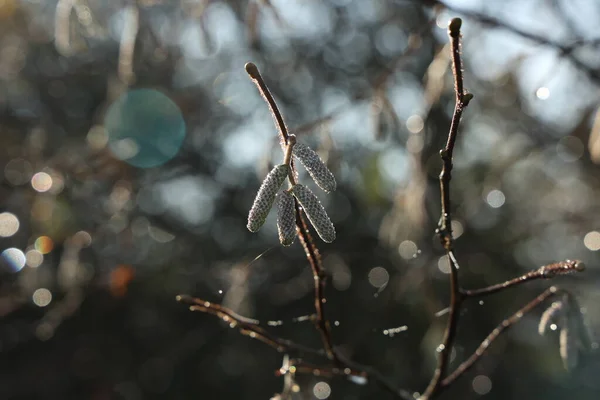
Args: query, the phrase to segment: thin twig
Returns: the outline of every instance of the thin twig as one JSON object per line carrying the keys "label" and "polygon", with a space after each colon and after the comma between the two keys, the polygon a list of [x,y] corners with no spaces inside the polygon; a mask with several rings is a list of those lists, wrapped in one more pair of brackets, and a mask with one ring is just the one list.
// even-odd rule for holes
{"label": "thin twig", "polygon": [[382,388],[397,397],[404,400],[414,400],[414,396],[407,390],[397,388],[377,371],[370,367],[361,365],[347,360],[343,361],[345,367],[325,366],[320,366],[308,363],[301,360],[294,360],[295,372],[330,377],[339,376],[351,379],[358,384],[367,384],[370,380],[376,383]]}
{"label": "thin twig", "polygon": [[488,15],[478,12],[447,4],[443,1],[439,0],[433,0],[438,4],[451,11],[462,15],[485,25],[506,30],[519,36],[541,45],[557,49],[563,57],[567,59],[576,67],[583,72],[592,80],[597,83],[600,83],[600,71],[592,66],[588,65],[579,59],[574,53],[577,48],[589,43],[594,45],[596,41],[592,40],[583,42],[581,41],[576,41],[569,45],[558,42],[548,38],[548,35],[544,36],[523,30],[511,24]]}
{"label": "thin twig", "polygon": [[[316,314],[315,324],[323,342],[324,349],[328,357],[337,364],[341,363],[333,347],[330,327],[325,316],[325,296],[326,274],[321,262],[320,254],[310,234],[306,220],[297,201],[295,199],[296,219],[296,226],[298,234],[313,273],[315,298],[314,303]],[[268,104],[272,115],[278,129],[282,147],[286,153],[289,149],[290,135],[282,115],[276,103],[260,73],[256,65],[250,62],[245,65],[246,71],[259,90],[259,91]],[[290,162],[291,171],[290,176],[293,178],[289,181],[293,182],[295,176],[293,163]]]}
{"label": "thin twig", "polygon": [[[186,295],[180,295],[175,298],[180,302],[189,306],[191,311],[198,311],[216,316],[234,328],[238,329],[240,333],[262,342],[280,352],[290,353],[294,351],[298,353],[328,358],[326,353],[322,350],[317,350],[271,334],[261,327],[260,321],[237,314],[232,310],[219,304]],[[365,383],[372,381],[391,393],[404,400],[414,400],[408,391],[397,388],[377,371],[370,367],[348,360],[340,361],[341,366],[323,365],[318,365],[296,360],[294,372],[315,375],[332,376],[336,375],[364,379]],[[288,371],[281,371],[280,375],[286,375]]]}
{"label": "thin twig", "polygon": [[267,103],[276,124],[278,131],[282,148],[288,144],[288,130],[276,103],[271,93],[261,75],[257,67],[254,63],[248,62],[245,66],[246,71],[259,90],[260,93]]}
{"label": "thin twig", "polygon": [[442,170],[439,177],[441,198],[441,218],[437,232],[446,252],[450,270],[450,303],[448,320],[442,343],[439,347],[439,355],[436,369],[422,397],[423,400],[431,398],[438,389],[448,367],[451,351],[456,334],[458,322],[463,296],[460,290],[458,274],[458,263],[453,251],[453,237],[451,227],[451,216],[450,185],[452,166],[452,158],[462,112],[473,96],[464,92],[464,88],[460,50],[460,30],[462,22],[459,18],[454,18],[449,22],[448,33],[450,37],[452,58],[452,65],[455,84],[456,103],[446,145],[440,152],[443,163]]}
{"label": "thin twig", "polygon": [[120,79],[127,85],[131,84],[135,80],[135,75],[133,67],[135,51],[135,46],[138,34],[139,33],[140,21],[139,9],[135,2],[131,1],[125,10],[126,19],[122,33],[119,48],[119,59],[118,74]]}
{"label": "thin twig", "polygon": [[457,367],[455,371],[448,375],[441,383],[441,387],[447,387],[465,372],[474,365],[474,364],[484,353],[487,349],[500,334],[518,322],[523,316],[531,311],[550,297],[558,293],[558,288],[555,286],[551,286],[533,300],[520,309],[511,316],[503,321],[483,340],[479,346],[471,356]]}
{"label": "thin twig", "polygon": [[298,203],[296,202],[297,229],[300,240],[304,248],[305,252],[313,273],[315,296],[314,304],[316,312],[316,324],[322,339],[325,350],[329,358],[339,364],[339,359],[333,347],[331,336],[330,326],[325,317],[325,298],[326,274],[322,266],[320,253],[313,240],[308,229],[308,225],[304,216],[300,211]]}
{"label": "thin twig", "polygon": [[280,352],[286,352],[295,351],[308,354],[324,356],[323,351],[311,348],[286,339],[280,338],[266,331],[259,325],[259,321],[239,315],[232,310],[219,304],[186,295],[177,295],[176,300],[184,304],[189,305],[191,311],[198,311],[213,315],[228,323],[232,328],[236,328],[243,334],[266,344]]}
{"label": "thin twig", "polygon": [[581,261],[575,260],[567,260],[543,266],[536,270],[527,273],[519,277],[497,284],[478,289],[468,290],[460,290],[465,297],[476,297],[489,295],[510,287],[516,286],[529,281],[537,279],[548,279],[560,275],[583,271],[585,267]]}
{"label": "thin twig", "polygon": [[59,0],[56,5],[55,15],[54,34],[55,45],[59,53],[65,56],[72,54],[72,49],[70,37],[71,30],[70,19],[71,13],[76,0]]}

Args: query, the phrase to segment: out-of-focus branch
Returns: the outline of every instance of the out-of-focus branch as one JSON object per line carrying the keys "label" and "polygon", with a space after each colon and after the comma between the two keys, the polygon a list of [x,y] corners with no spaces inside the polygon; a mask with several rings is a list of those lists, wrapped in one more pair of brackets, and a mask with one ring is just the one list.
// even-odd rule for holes
{"label": "out-of-focus branch", "polygon": [[457,367],[455,371],[448,375],[441,383],[441,387],[447,387],[470,368],[474,365],[474,364],[484,353],[497,337],[506,330],[518,322],[525,315],[530,312],[550,297],[558,293],[558,289],[556,286],[552,286],[520,309],[511,316],[503,321],[483,340],[479,346],[471,356]]}
{"label": "out-of-focus branch", "polygon": [[70,22],[70,16],[76,0],[59,0],[56,5],[55,14],[54,37],[56,49],[64,56],[70,55],[72,51],[71,45],[70,34],[71,27]]}
{"label": "out-of-focus branch", "polygon": [[567,44],[555,41],[547,37],[530,32],[524,30],[507,22],[482,13],[447,4],[443,1],[439,0],[432,0],[432,2],[438,4],[451,11],[490,27],[503,29],[526,39],[541,45],[557,49],[563,57],[567,59],[576,67],[587,75],[595,83],[600,84],[600,70],[585,63],[574,54],[574,51],[580,47],[587,44],[597,44],[598,40],[583,41],[579,40],[575,41],[570,44]]}
{"label": "out-of-focus branch", "polygon": [[135,45],[139,29],[139,10],[137,5],[132,2],[126,9],[126,14],[125,22],[120,42],[119,51],[119,63],[118,70],[119,78],[127,85],[131,84],[135,78],[135,74],[133,70],[133,66],[135,50]]}

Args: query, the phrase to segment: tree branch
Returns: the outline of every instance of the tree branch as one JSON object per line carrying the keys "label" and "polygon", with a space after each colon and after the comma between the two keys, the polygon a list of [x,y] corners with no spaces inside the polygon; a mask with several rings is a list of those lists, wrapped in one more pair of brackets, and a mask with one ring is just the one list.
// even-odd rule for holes
{"label": "tree branch", "polygon": [[576,67],[583,72],[593,81],[597,84],[600,84],[600,70],[585,63],[575,56],[574,51],[579,47],[588,43],[594,45],[598,43],[598,40],[591,40],[587,42],[579,40],[569,45],[552,40],[547,37],[528,32],[506,22],[485,14],[455,6],[447,4],[443,1],[439,0],[432,0],[436,3],[453,12],[460,14],[466,17],[488,26],[503,29],[524,38],[541,45],[557,49],[563,57],[567,59]]}
{"label": "tree branch", "polygon": [[476,297],[490,295],[507,288],[515,286],[537,279],[549,279],[559,275],[569,274],[571,273],[584,271],[585,267],[581,261],[575,260],[566,260],[563,261],[543,266],[536,270],[527,273],[519,277],[501,283],[478,289],[468,290],[460,290],[465,297]]}
{"label": "tree branch", "polygon": [[[297,201],[295,199],[296,221],[296,227],[300,240],[313,273],[315,298],[314,305],[316,313],[315,324],[323,342],[324,349],[329,359],[333,360],[337,364],[339,364],[339,359],[334,350],[332,342],[330,327],[325,316],[325,305],[326,301],[325,296],[326,274],[322,266],[321,259],[319,251],[310,234],[306,220],[302,211]],[[289,134],[282,115],[276,103],[260,73],[256,65],[252,63],[246,63],[245,69],[259,90],[261,94],[268,104],[273,118],[276,123],[279,132],[281,143],[286,153],[290,150],[286,147],[293,136]],[[290,177],[295,177],[294,166],[290,161]],[[293,183],[295,179],[290,179]]]}
{"label": "tree branch", "polygon": [[441,216],[437,233],[446,251],[450,269],[450,303],[448,320],[442,343],[439,347],[439,355],[436,369],[422,397],[423,400],[431,398],[438,389],[448,367],[450,356],[456,333],[463,296],[460,289],[458,274],[458,263],[453,251],[453,237],[451,225],[451,212],[450,187],[453,153],[462,112],[472,98],[472,94],[464,94],[464,88],[460,47],[460,30],[462,22],[459,18],[454,18],[449,22],[448,33],[450,37],[452,58],[452,68],[454,77],[456,101],[448,138],[445,148],[440,151],[443,165],[439,178],[440,182],[441,204]]}
{"label": "tree branch", "polygon": [[239,315],[232,310],[221,305],[186,295],[177,295],[176,300],[184,304],[189,305],[191,311],[198,311],[213,315],[228,323],[231,328],[237,328],[242,334],[265,343],[279,352],[288,352],[295,351],[308,354],[323,356],[323,352],[303,345],[298,344],[292,341],[275,336],[265,330],[259,325],[259,321]]}
{"label": "tree branch", "polygon": [[511,316],[500,323],[481,343],[474,353],[466,360],[457,367],[456,370],[446,377],[441,383],[441,387],[447,387],[465,372],[472,367],[477,360],[482,356],[487,349],[500,334],[518,322],[523,316],[531,311],[550,297],[558,293],[558,288],[555,286],[551,286],[533,300],[520,309]]}

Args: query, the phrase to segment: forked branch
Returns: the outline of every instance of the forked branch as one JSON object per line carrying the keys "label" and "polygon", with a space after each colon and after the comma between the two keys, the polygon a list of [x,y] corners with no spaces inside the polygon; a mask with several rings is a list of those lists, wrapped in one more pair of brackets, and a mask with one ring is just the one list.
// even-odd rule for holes
{"label": "forked branch", "polygon": [[[316,313],[315,320],[315,324],[323,342],[324,349],[329,359],[334,361],[339,365],[339,360],[333,347],[330,327],[325,316],[325,306],[326,300],[325,296],[326,274],[322,266],[320,253],[309,231],[306,219],[297,201],[295,201],[296,219],[296,229],[307,258],[313,272],[315,297],[314,304]],[[282,115],[273,97],[261,75],[256,65],[252,63],[247,63],[245,68],[250,77],[269,106],[272,115],[278,129],[282,146],[288,144],[290,136]],[[291,171],[290,176],[295,177],[294,164],[290,163]]]}
{"label": "forked branch", "polygon": [[568,260],[543,266],[538,269],[511,280],[479,289],[467,290],[461,288],[458,275],[459,265],[453,250],[453,241],[450,190],[451,175],[453,166],[453,155],[461,118],[464,110],[472,99],[472,94],[465,92],[460,47],[460,30],[462,22],[459,18],[454,18],[449,22],[448,33],[450,38],[452,67],[456,102],[447,141],[445,146],[440,152],[442,163],[442,170],[439,177],[441,201],[441,215],[437,233],[446,253],[450,269],[450,302],[448,319],[442,342],[438,348],[439,354],[436,370],[420,400],[428,400],[433,398],[465,372],[482,356],[485,351],[500,334],[520,320],[525,315],[558,291],[554,286],[545,291],[510,317],[505,320],[495,329],[491,332],[474,353],[451,374],[447,374],[452,349],[455,341],[460,312],[464,301],[468,298],[490,295],[514,286],[537,279],[546,279],[584,270],[584,266],[582,262]]}
{"label": "forked branch", "polygon": [[[467,107],[473,96],[465,91],[464,86],[460,44],[462,22],[458,17],[450,21],[448,31],[450,39],[452,67],[454,80],[455,106],[446,144],[440,152],[442,168],[439,178],[441,203],[441,215],[436,232],[445,250],[450,269],[450,298],[449,315],[442,342],[438,348],[439,354],[435,371],[420,400],[433,399],[475,364],[497,337],[516,323],[525,315],[559,291],[555,286],[550,287],[511,316],[503,321],[488,335],[471,356],[459,365],[452,373],[448,373],[451,352],[455,342],[459,317],[463,303],[469,299],[493,294],[505,289],[538,279],[545,279],[584,270],[583,262],[568,260],[547,265],[505,282],[477,289],[462,289],[459,280],[459,264],[454,252],[450,192],[453,163],[453,156],[463,110]],[[358,364],[341,356],[334,347],[329,323],[326,318],[325,307],[326,272],[323,267],[319,250],[310,233],[307,217],[313,222],[310,212],[304,210],[294,197],[293,210],[290,204],[290,226],[292,234],[295,215],[295,228],[312,270],[314,283],[314,304],[315,314],[311,318],[320,335],[323,349],[316,350],[273,335],[260,326],[258,321],[244,317],[223,306],[187,296],[178,296],[178,301],[188,304],[192,310],[214,315],[238,329],[243,334],[259,340],[279,351],[289,353],[293,352],[325,358],[328,364],[316,365],[299,358],[295,359],[286,358],[286,367],[279,371],[280,374],[310,373],[326,376],[345,376],[361,385],[371,380],[400,399],[408,400],[414,398],[409,391],[397,388],[378,372],[372,368]],[[276,125],[284,155],[284,164],[278,167],[284,168],[289,177],[291,191],[298,186],[292,154],[296,140],[295,136],[289,133],[282,115],[258,69],[253,63],[247,63],[245,69],[267,103]],[[317,228],[320,237],[324,237]]]}
{"label": "forked branch", "polygon": [[480,358],[491,344],[496,339],[505,331],[515,324],[525,315],[530,312],[545,301],[550,297],[558,293],[558,288],[555,286],[551,286],[539,295],[508,318],[502,321],[481,343],[471,356],[457,367],[456,370],[443,379],[441,383],[441,387],[447,387],[459,377],[474,365],[476,361]]}
{"label": "forked branch", "polygon": [[439,178],[441,199],[441,215],[437,233],[446,252],[450,270],[450,289],[451,293],[448,320],[442,343],[439,347],[439,354],[437,366],[433,376],[421,399],[429,399],[436,393],[445,374],[449,363],[452,347],[456,334],[460,309],[463,298],[461,294],[458,273],[459,266],[453,251],[453,236],[451,224],[452,219],[451,214],[450,185],[452,168],[453,154],[461,118],[464,109],[472,98],[471,94],[464,93],[464,87],[460,46],[460,29],[463,22],[458,18],[454,18],[449,22],[448,30],[451,46],[452,69],[455,83],[455,107],[446,145],[440,152],[443,164]]}

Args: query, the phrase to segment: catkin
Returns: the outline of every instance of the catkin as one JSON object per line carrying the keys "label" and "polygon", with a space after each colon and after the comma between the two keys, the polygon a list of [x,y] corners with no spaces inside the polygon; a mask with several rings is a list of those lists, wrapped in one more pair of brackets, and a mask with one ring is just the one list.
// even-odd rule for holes
{"label": "catkin", "polygon": [[292,192],[302,207],[309,220],[315,229],[320,238],[325,242],[329,243],[335,240],[336,234],[335,229],[325,210],[313,192],[305,186],[301,184],[297,184],[292,188]]}
{"label": "catkin", "polygon": [[277,224],[280,243],[284,246],[288,246],[292,244],[296,236],[295,212],[294,199],[290,193],[286,191],[283,191],[278,194],[278,215]]}
{"label": "catkin", "polygon": [[274,167],[265,178],[256,196],[248,217],[248,221],[247,228],[252,232],[258,231],[265,221],[275,199],[277,193],[287,176],[289,169],[288,165],[284,164]]}
{"label": "catkin", "polygon": [[322,161],[314,150],[307,146],[301,143],[296,143],[293,148],[293,153],[301,162],[312,178],[319,187],[326,192],[336,191],[336,181],[334,176],[332,173]]}
{"label": "catkin", "polygon": [[560,355],[564,366],[567,370],[571,370],[577,366],[579,354],[578,353],[578,348],[576,344],[576,338],[571,329],[568,323],[564,325],[560,333]]}
{"label": "catkin", "polygon": [[558,317],[562,314],[563,310],[563,301],[556,301],[551,304],[551,306],[546,309],[542,315],[538,327],[538,331],[540,335],[544,335],[549,324],[557,320]]}

